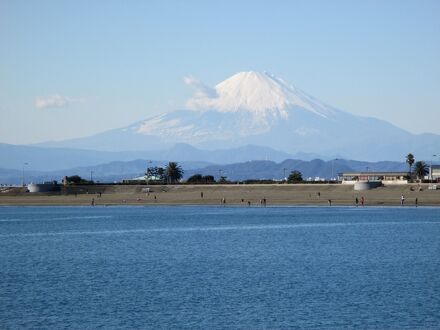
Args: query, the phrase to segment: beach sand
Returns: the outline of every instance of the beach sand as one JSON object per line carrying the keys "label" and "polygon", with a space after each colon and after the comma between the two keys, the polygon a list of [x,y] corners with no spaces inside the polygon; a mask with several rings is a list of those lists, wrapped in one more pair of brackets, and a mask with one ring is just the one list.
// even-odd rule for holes
{"label": "beach sand", "polygon": [[[365,201],[365,206],[372,205],[400,206],[400,199],[403,194],[405,198],[404,205],[414,206],[417,197],[419,206],[440,206],[440,190],[430,190],[427,184],[414,184],[386,186],[366,191],[355,191],[351,185],[333,184],[257,184],[247,185],[242,184],[238,185],[199,185],[109,186],[92,186],[76,188],[70,187],[59,192],[51,193],[0,193],[0,205],[91,205],[93,199],[96,206],[111,205],[221,205],[224,198],[226,205],[261,206],[261,201],[266,199],[266,205],[307,205],[328,206],[330,198],[332,206],[341,205],[355,205],[355,198],[359,198],[359,207],[362,196]],[[150,193],[144,192],[146,187],[150,188]],[[102,193],[100,198],[98,192]]]}

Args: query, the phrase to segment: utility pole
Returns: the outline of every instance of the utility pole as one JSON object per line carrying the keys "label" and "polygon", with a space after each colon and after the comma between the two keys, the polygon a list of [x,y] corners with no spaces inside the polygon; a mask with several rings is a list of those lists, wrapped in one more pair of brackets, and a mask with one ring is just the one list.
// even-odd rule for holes
{"label": "utility pole", "polygon": [[91,170],[90,177],[90,181],[93,182],[93,170]]}
{"label": "utility pole", "polygon": [[334,177],[334,161],[335,161],[339,160],[336,158],[332,160],[332,174],[331,181],[333,181]]}
{"label": "utility pole", "polygon": [[26,162],[24,164],[23,162],[22,171],[22,185],[24,188],[25,184],[25,166],[29,164]]}

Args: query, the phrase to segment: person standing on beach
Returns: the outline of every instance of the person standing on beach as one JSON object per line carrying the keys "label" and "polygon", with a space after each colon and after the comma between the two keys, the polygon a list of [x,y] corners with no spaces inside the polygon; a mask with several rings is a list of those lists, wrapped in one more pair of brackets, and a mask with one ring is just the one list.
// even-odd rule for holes
{"label": "person standing on beach", "polygon": [[328,203],[330,207],[332,204],[332,200],[330,199],[328,199]]}
{"label": "person standing on beach", "polygon": [[95,206],[95,202],[94,198],[92,198],[91,205],[91,206]]}
{"label": "person standing on beach", "polygon": [[361,196],[361,205],[364,206],[364,196]]}
{"label": "person standing on beach", "polygon": [[201,195],[200,193],[202,200],[204,196],[204,195],[203,191],[202,190]]}
{"label": "person standing on beach", "polygon": [[418,199],[416,196],[415,201],[415,206],[418,207]]}
{"label": "person standing on beach", "polygon": [[404,201],[405,201],[404,195],[401,195],[400,202],[401,200],[401,205],[403,206],[404,205]]}
{"label": "person standing on beach", "polygon": [[357,196],[355,199],[356,208],[358,206],[359,202],[359,200]]}

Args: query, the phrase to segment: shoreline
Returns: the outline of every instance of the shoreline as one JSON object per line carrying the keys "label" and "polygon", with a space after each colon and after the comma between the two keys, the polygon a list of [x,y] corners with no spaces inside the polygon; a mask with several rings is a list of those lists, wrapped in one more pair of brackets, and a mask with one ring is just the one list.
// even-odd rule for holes
{"label": "shoreline", "polygon": [[[97,206],[115,206],[119,205],[142,206],[177,206],[181,205],[200,206],[211,206],[264,207],[264,200],[266,200],[266,206],[301,206],[305,207],[318,206],[351,206],[356,207],[355,198],[359,199],[358,207],[362,207],[359,200],[364,196],[365,206],[401,206],[400,201],[401,195],[405,197],[404,207],[416,207],[416,197],[419,206],[440,206],[440,190],[429,190],[427,184],[412,184],[387,186],[364,191],[354,191],[353,186],[338,184],[295,184],[273,185],[256,184],[254,185],[177,185],[155,186],[142,185],[130,186],[88,186],[86,194],[81,186],[81,193],[73,189],[50,193],[28,193],[0,194],[0,206],[89,206],[93,203]],[[151,192],[145,192],[148,187]]]}
{"label": "shoreline", "polygon": [[336,204],[331,206],[327,205],[305,204],[275,204],[263,206],[257,205],[246,206],[244,205],[230,204],[225,206],[216,204],[158,204],[154,205],[150,204],[141,205],[137,204],[101,204],[93,206],[89,205],[71,204],[0,204],[0,209],[5,208],[33,208],[31,207],[40,208],[48,207],[59,208],[110,208],[114,207],[141,208],[170,207],[195,207],[218,208],[240,209],[247,208],[257,209],[262,208],[274,209],[277,208],[336,208],[359,209],[388,209],[392,208],[399,209],[415,209],[419,208],[424,209],[435,209],[440,208],[440,205],[435,204],[431,205],[388,205],[372,204],[361,206],[341,204]]}

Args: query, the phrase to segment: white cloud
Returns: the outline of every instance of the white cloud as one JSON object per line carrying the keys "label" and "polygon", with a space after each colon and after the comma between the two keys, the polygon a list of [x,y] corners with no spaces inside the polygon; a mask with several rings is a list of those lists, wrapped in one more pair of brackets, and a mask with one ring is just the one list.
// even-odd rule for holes
{"label": "white cloud", "polygon": [[39,109],[56,108],[62,108],[67,106],[72,103],[85,102],[85,99],[77,98],[73,98],[64,96],[57,94],[53,94],[55,95],[45,96],[47,97],[38,96],[35,98],[34,103],[35,108]]}
{"label": "white cloud", "polygon": [[186,76],[188,77],[184,77],[184,83],[189,86],[193,87],[195,89],[195,93],[193,97],[186,101],[186,106],[188,109],[197,110],[205,110],[210,107],[206,105],[215,102],[219,96],[215,88],[213,88],[203,83],[195,78],[191,76]]}
{"label": "white cloud", "polygon": [[213,88],[205,84],[199,80],[191,76],[187,76],[185,77],[184,78],[184,83],[189,86],[193,87],[196,91],[196,97],[201,98],[214,98],[218,97],[217,91]]}

